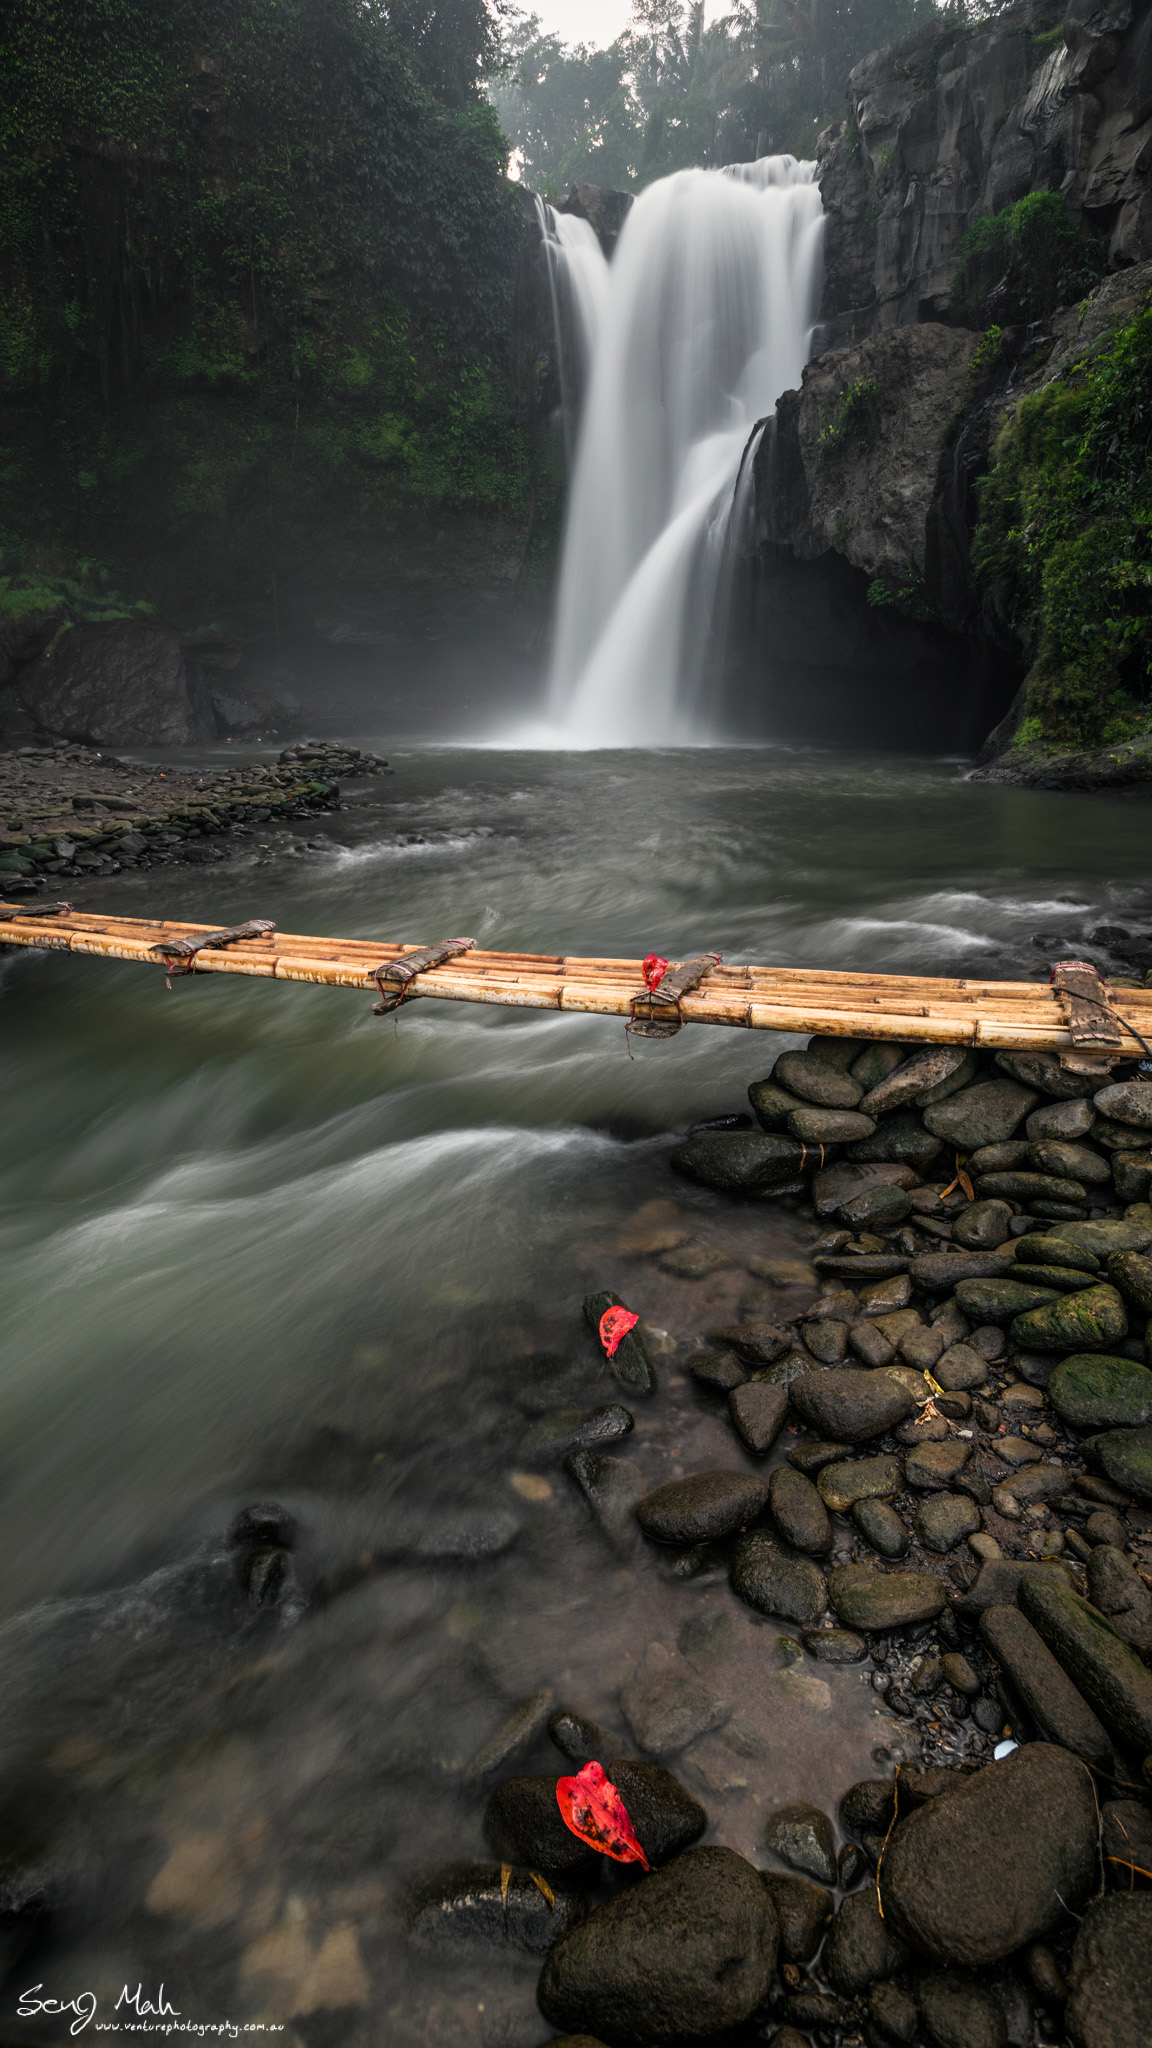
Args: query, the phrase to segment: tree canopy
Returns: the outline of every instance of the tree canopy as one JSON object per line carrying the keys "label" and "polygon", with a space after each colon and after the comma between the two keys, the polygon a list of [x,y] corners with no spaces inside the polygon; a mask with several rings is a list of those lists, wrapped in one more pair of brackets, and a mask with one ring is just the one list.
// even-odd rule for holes
{"label": "tree canopy", "polygon": [[842,117],[848,74],[864,56],[934,18],[961,19],[996,11],[995,0],[783,0],[733,0],[727,12],[709,24],[703,0],[634,0],[629,27],[608,49],[570,48],[542,30],[538,15],[510,6],[505,19],[502,68],[494,75],[489,92],[529,185],[552,197],[581,180],[633,190],[684,166],[725,164],[772,152],[811,156],[820,127]]}

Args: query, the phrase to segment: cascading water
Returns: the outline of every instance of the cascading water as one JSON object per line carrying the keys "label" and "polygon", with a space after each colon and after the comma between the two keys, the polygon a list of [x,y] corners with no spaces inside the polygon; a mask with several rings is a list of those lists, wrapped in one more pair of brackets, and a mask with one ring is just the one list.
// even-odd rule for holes
{"label": "cascading water", "polygon": [[710,738],[699,699],[707,652],[719,624],[716,611],[738,479],[749,438],[783,391],[798,385],[819,308],[823,214],[814,166],[784,155],[723,171],[685,170],[650,187],[629,212],[606,283],[593,334],[591,375],[583,410],[561,572],[547,744],[576,747],[701,744]]}
{"label": "cascading water", "polygon": [[608,286],[608,267],[592,224],[577,216],[557,211],[537,196],[535,203],[547,264],[554,330],[557,341],[565,435],[571,463],[580,408],[598,338]]}

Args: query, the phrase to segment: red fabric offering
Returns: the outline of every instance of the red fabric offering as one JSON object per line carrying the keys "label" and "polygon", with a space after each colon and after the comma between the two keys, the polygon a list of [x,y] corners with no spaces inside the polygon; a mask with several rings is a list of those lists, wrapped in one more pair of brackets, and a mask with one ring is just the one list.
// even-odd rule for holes
{"label": "red fabric offering", "polygon": [[667,972],[669,963],[666,959],[651,953],[642,961],[642,975],[645,983],[649,990],[654,990]]}
{"label": "red fabric offering", "polygon": [[612,1359],[624,1337],[637,1325],[639,1318],[637,1314],[621,1307],[613,1307],[604,1312],[599,1323],[599,1335],[607,1357]]}
{"label": "red fabric offering", "polygon": [[599,1762],[590,1761],[577,1775],[559,1778],[557,1785],[557,1799],[562,1818],[569,1830],[601,1854],[622,1862],[638,1861],[646,1871],[651,1867],[638,1840],[619,1791],[609,1780]]}

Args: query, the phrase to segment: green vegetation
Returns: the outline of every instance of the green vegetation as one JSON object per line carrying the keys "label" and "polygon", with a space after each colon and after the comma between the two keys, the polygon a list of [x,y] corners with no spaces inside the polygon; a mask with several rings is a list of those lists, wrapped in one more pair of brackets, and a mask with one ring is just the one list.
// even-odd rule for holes
{"label": "green vegetation", "polygon": [[522,213],[505,175],[506,144],[481,85],[497,49],[486,0],[12,0],[0,49],[0,386],[8,402],[0,469],[0,520],[13,531],[84,556],[112,555],[164,601],[210,604],[216,588],[290,577],[326,559],[362,571],[382,535],[434,530],[445,515],[525,522],[531,467],[513,391],[513,307]]}
{"label": "green vegetation", "polygon": [[967,375],[969,384],[974,384],[984,377],[996,373],[1003,363],[1002,328],[995,324],[986,330],[977,344],[969,360]]}
{"label": "green vegetation", "polygon": [[875,579],[869,585],[866,595],[869,606],[882,609],[893,609],[918,623],[939,624],[938,616],[930,601],[922,578],[914,577],[901,587],[893,589],[881,579]]}
{"label": "green vegetation", "polygon": [[1057,306],[1076,303],[1097,284],[1107,268],[1104,236],[1077,226],[1054,191],[1034,192],[996,214],[978,218],[969,227],[960,246],[959,260],[951,291],[952,310],[963,323],[978,324],[989,291],[999,287],[997,311],[1009,322],[1034,321],[1048,316]]}
{"label": "green vegetation", "polygon": [[506,133],[520,157],[524,181],[551,198],[580,180],[633,190],[682,167],[745,161],[765,152],[812,157],[820,128],[842,118],[847,74],[864,55],[957,8],[939,9],[933,0],[735,0],[719,18],[706,24],[703,0],[635,0],[628,29],[609,49],[571,48],[542,31],[537,15],[510,9],[504,66],[490,89]]}
{"label": "green vegetation", "polygon": [[827,450],[842,448],[854,439],[866,442],[873,438],[876,430],[876,402],[880,389],[873,378],[859,378],[847,385],[840,393],[836,410],[830,422],[821,429],[819,442]]}
{"label": "green vegetation", "polygon": [[973,564],[998,615],[1017,633],[1033,663],[1026,717],[1016,742],[1083,748],[1118,743],[1151,729],[1152,641],[1152,309],[1115,334],[1105,349],[1017,405],[994,446],[992,469],[981,485],[980,519],[974,542]]}

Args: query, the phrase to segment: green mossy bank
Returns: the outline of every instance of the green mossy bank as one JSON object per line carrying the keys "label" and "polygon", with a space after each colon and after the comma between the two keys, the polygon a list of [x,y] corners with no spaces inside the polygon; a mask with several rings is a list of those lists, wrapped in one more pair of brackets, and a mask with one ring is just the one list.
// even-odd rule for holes
{"label": "green mossy bank", "polygon": [[145,603],[200,638],[273,632],[331,587],[374,594],[401,626],[453,583],[466,607],[514,584],[550,488],[546,458],[517,398],[516,301],[524,212],[505,175],[506,142],[479,89],[491,30],[482,0],[381,5],[379,0],[13,0],[0,49],[0,548],[0,618],[62,596],[70,617],[119,615]]}
{"label": "green mossy bank", "polygon": [[1141,276],[1135,308],[1102,323],[1080,351],[1072,344],[1057,374],[1011,403],[993,440],[989,469],[979,485],[979,519],[973,542],[973,567],[986,611],[1001,629],[1014,634],[1028,664],[1028,678],[998,742],[996,772],[1014,779],[1116,782],[1152,779],[1152,277]]}

